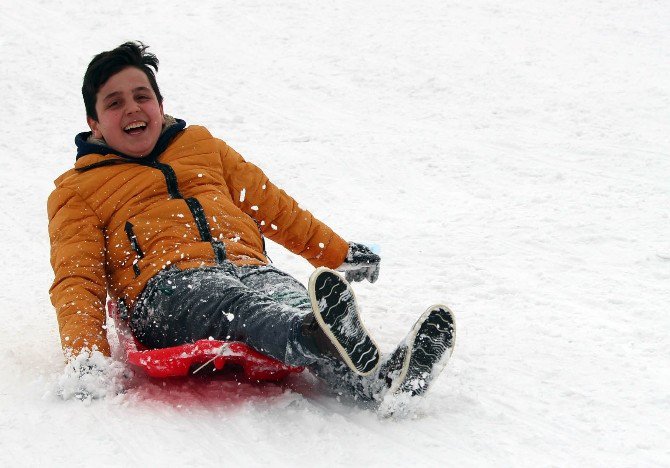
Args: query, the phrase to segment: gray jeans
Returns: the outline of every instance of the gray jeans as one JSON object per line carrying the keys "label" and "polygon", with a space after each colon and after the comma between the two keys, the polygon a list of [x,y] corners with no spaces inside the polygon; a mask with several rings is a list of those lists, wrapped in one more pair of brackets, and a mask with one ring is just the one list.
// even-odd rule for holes
{"label": "gray jeans", "polygon": [[211,337],[222,340],[241,341],[261,352],[289,365],[306,366],[336,391],[347,393],[357,399],[370,400],[374,398],[376,379],[362,378],[353,373],[342,363],[325,358],[317,359],[302,346],[301,325],[306,315],[312,312],[311,302],[304,286],[294,278],[270,265],[260,266],[236,266],[226,261],[223,265],[191,269],[182,271],[175,268],[162,271],[150,280],[137,302],[130,321],[130,326],[137,339],[146,346],[152,348],[164,348]]}
{"label": "gray jeans", "polygon": [[295,279],[271,266],[248,266],[238,267],[227,261],[224,265],[191,269],[182,271],[175,268],[162,271],[150,280],[137,302],[130,323],[131,329],[139,341],[149,348],[164,348],[211,337],[215,339],[244,342],[261,352],[290,365],[310,365],[315,359],[306,356],[300,345],[300,327],[305,315],[311,312],[310,301],[304,286]]}

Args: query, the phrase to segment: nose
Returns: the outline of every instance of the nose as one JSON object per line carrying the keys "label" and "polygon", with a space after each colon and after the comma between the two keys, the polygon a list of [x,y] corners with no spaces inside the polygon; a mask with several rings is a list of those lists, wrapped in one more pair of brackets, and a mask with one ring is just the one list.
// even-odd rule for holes
{"label": "nose", "polygon": [[133,100],[126,107],[126,114],[129,115],[140,111],[140,107],[138,103]]}

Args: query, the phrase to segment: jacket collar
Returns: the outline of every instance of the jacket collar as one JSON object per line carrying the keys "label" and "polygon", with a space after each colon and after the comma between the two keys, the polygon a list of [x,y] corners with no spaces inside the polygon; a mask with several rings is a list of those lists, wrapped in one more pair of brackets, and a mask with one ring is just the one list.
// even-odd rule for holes
{"label": "jacket collar", "polygon": [[89,154],[96,154],[104,156],[111,155],[115,155],[124,159],[128,159],[136,161],[155,161],[158,156],[163,153],[173,138],[186,127],[186,121],[165,115],[163,127],[161,134],[154,148],[151,153],[140,158],[128,156],[119,152],[108,146],[104,140],[100,139],[96,139],[92,137],[92,132],[82,132],[75,136],[75,143],[77,147],[77,160]]}

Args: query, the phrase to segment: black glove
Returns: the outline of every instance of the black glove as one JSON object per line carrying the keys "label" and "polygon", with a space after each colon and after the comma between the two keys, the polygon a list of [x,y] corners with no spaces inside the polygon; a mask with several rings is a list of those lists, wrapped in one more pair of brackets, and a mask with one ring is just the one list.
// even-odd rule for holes
{"label": "black glove", "polygon": [[345,273],[346,280],[350,282],[355,281],[357,282],[366,279],[372,283],[376,281],[379,275],[380,263],[380,256],[374,253],[366,245],[350,242],[347,255],[343,263],[336,269]]}

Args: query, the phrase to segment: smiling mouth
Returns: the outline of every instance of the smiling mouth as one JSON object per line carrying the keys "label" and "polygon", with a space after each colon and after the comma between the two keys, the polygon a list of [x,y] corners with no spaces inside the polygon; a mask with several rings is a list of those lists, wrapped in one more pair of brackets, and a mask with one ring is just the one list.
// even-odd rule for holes
{"label": "smiling mouth", "polygon": [[124,132],[131,135],[136,135],[141,133],[145,131],[148,125],[144,122],[134,122],[123,128]]}

